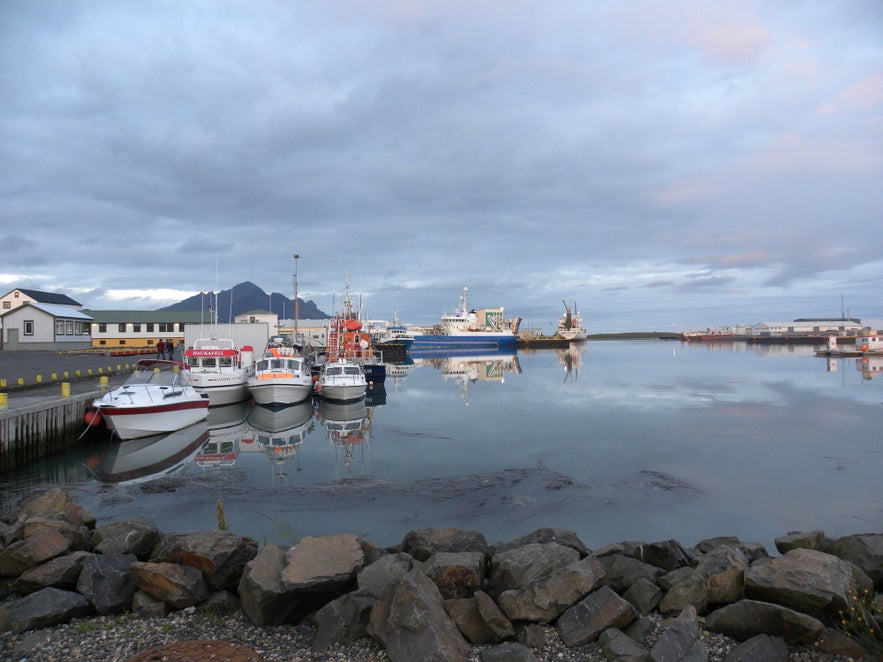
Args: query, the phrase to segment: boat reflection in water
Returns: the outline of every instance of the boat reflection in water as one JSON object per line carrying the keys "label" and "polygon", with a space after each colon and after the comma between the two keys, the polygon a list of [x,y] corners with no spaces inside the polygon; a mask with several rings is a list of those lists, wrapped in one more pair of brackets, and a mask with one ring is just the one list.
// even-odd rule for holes
{"label": "boat reflection in water", "polygon": [[564,381],[576,381],[578,377],[579,369],[582,363],[582,355],[587,351],[587,344],[584,342],[575,342],[569,344],[567,348],[560,348],[556,350],[558,355],[559,361],[563,367],[565,372]]}
{"label": "boat reflection in water", "polygon": [[461,394],[465,405],[469,406],[468,388],[470,384],[480,381],[505,383],[505,374],[512,372],[518,374],[522,373],[516,350],[512,348],[504,348],[499,351],[468,354],[458,353],[447,355],[418,356],[414,358],[416,366],[428,365],[440,370],[443,380],[457,382],[460,386]]}
{"label": "boat reflection in water", "polygon": [[342,468],[348,477],[352,475],[352,464],[355,458],[356,449],[360,450],[362,464],[366,461],[371,428],[371,410],[368,406],[365,398],[355,402],[347,403],[340,403],[318,399],[316,415],[318,419],[326,429],[328,438],[331,442],[335,452],[336,466]]}
{"label": "boat reflection in water", "polygon": [[203,421],[183,429],[166,434],[150,436],[124,442],[111,443],[102,455],[87,459],[87,464],[92,466],[95,477],[103,482],[125,484],[146,482],[162,477],[181,474],[195,458],[210,437],[207,423]]}
{"label": "boat reflection in water", "polygon": [[274,465],[273,474],[274,482],[282,482],[288,475],[288,465],[295,464],[294,471],[301,472],[298,450],[307,436],[314,429],[312,401],[308,399],[299,403],[290,405],[266,405],[254,404],[249,414],[248,419],[257,448],[265,454]]}

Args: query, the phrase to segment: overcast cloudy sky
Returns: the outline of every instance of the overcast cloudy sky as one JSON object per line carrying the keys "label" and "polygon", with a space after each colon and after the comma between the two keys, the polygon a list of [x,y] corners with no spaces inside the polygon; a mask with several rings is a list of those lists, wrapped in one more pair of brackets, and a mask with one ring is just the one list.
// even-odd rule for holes
{"label": "overcast cloudy sky", "polygon": [[878,0],[613,1],[527,2],[517,1],[141,1],[4,0],[0,13],[0,290],[22,287],[65,292],[92,309],[155,309],[201,291],[222,290],[248,279],[266,290],[292,294],[296,251],[299,294],[330,313],[348,271],[351,289],[367,301],[369,315],[427,324],[454,308],[465,285],[473,307],[498,307],[548,332],[567,301],[576,302],[591,331],[666,330],[842,314],[883,321],[883,3]]}

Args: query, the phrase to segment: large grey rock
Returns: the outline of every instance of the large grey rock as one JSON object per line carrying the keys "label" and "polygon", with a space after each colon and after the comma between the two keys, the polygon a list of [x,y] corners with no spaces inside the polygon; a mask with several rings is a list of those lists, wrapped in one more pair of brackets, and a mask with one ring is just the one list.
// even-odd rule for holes
{"label": "large grey rock", "polygon": [[774,637],[764,634],[759,634],[743,642],[730,651],[725,658],[725,662],[788,662],[788,649],[783,639],[779,637]]}
{"label": "large grey rock", "polygon": [[182,564],[199,569],[203,574],[209,591],[230,590],[235,589],[246,564],[258,554],[258,546],[256,540],[225,531],[194,532],[186,535],[163,536],[154,550],[150,560],[154,562],[165,562]]}
{"label": "large grey rock", "polygon": [[355,585],[356,576],[364,566],[364,555],[357,536],[350,534],[341,534],[319,537],[304,537],[286,553],[286,565],[282,572],[282,581],[287,587],[307,592],[322,593],[337,590],[338,594]]}
{"label": "large grey rock", "polygon": [[542,544],[552,542],[574,549],[579,553],[581,558],[589,554],[590,550],[585,545],[573,530],[561,528],[541,528],[519,537],[496,549],[496,553],[520,547],[530,543],[538,543]]}
{"label": "large grey rock", "polygon": [[23,632],[30,629],[43,628],[65,623],[76,617],[83,617],[93,613],[93,609],[87,598],[78,593],[49,587],[19,599],[0,604],[0,631]]}
{"label": "large grey rock", "polygon": [[589,556],[542,576],[531,583],[500,594],[497,601],[504,612],[511,620],[547,623],[552,622],[567,609],[596,589],[599,585],[604,573],[603,567],[596,558]]}
{"label": "large grey rock", "polygon": [[108,614],[121,612],[130,608],[132,597],[136,589],[135,583],[130,575],[130,566],[138,559],[132,554],[92,554],[84,558],[82,568],[77,583],[77,590],[89,600],[99,614]]}
{"label": "large grey rock", "polygon": [[541,577],[579,560],[579,553],[574,549],[553,542],[548,543],[530,543],[521,547],[496,554],[491,558],[488,580],[487,593],[495,598],[505,591],[519,588],[535,581]]}
{"label": "large grey rock", "polygon": [[63,520],[75,526],[84,526],[90,529],[95,527],[96,519],[93,515],[77,504],[67,492],[60,488],[52,488],[46,492],[22,503],[17,510],[16,515],[17,520],[24,520],[30,517],[39,517]]}
{"label": "large grey rock", "polygon": [[679,614],[688,606],[692,606],[698,611],[704,611],[708,600],[706,581],[705,577],[696,570],[690,567],[682,567],[668,573],[660,578],[660,586],[667,591],[658,606],[659,611],[666,615]]}
{"label": "large grey rock", "polygon": [[639,578],[631,587],[622,594],[623,598],[630,602],[640,614],[644,615],[648,614],[656,608],[663,596],[663,593],[659,586],[645,578]]}
{"label": "large grey rock", "polygon": [[879,591],[883,590],[883,533],[865,533],[846,536],[827,542],[824,551],[840,558],[851,562],[859,568],[874,582],[875,588]]}
{"label": "large grey rock", "polygon": [[331,645],[347,643],[368,636],[368,627],[371,611],[378,599],[357,591],[353,591],[329,602],[312,615],[312,619],[316,626],[316,633],[312,646],[313,650],[323,654]]}
{"label": "large grey rock", "polygon": [[616,662],[651,662],[650,651],[617,628],[609,628],[599,635],[597,643],[602,652],[608,660],[616,660]]}
{"label": "large grey rock", "polygon": [[734,603],[743,597],[744,574],[750,564],[750,560],[746,552],[740,547],[720,545],[707,552],[699,555],[696,559],[695,570],[706,578],[707,603],[715,605]]}
{"label": "large grey rock", "polygon": [[424,561],[437,552],[488,552],[488,544],[483,534],[479,532],[453,528],[431,529],[410,530],[405,536],[402,543],[402,551],[409,554],[419,561]]}
{"label": "large grey rock", "polygon": [[691,565],[692,554],[676,540],[665,540],[641,545],[633,553],[634,558],[644,563],[661,568],[666,572]]}
{"label": "large grey rock", "polygon": [[397,582],[404,574],[412,569],[414,565],[414,559],[408,554],[400,552],[395,554],[390,554],[382,557],[362,569],[357,576],[357,583],[359,591],[375,598],[381,598],[387,587]]}
{"label": "large grey rock", "polygon": [[569,646],[574,647],[595,641],[604,630],[610,627],[621,629],[629,624],[637,616],[634,608],[607,586],[603,586],[564,612],[558,620],[557,625],[563,641]]}
{"label": "large grey rock", "polygon": [[71,541],[61,533],[53,529],[42,529],[26,540],[19,540],[14,542],[0,551],[0,577],[16,577],[29,570],[52,559],[66,554],[71,549]]}
{"label": "large grey rock", "polygon": [[465,660],[471,649],[445,609],[442,597],[435,584],[418,570],[414,569],[404,575],[373,607],[370,620],[369,631],[373,637],[382,643],[392,662],[411,662],[430,661],[437,662]]}
{"label": "large grey rock", "polygon": [[481,650],[480,657],[481,662],[536,662],[537,658],[531,650],[523,644],[516,642],[506,642]]}
{"label": "large grey rock", "polygon": [[811,531],[793,531],[783,536],[776,538],[774,543],[780,554],[784,554],[794,549],[807,549],[819,551],[823,551],[825,540],[825,535],[823,531],[819,530],[813,530]]}
{"label": "large grey rock", "polygon": [[824,624],[815,618],[780,605],[748,599],[744,599],[736,603],[725,606],[709,614],[705,620],[705,628],[741,640],[746,640],[759,634],[764,634],[782,637],[788,644],[802,644],[814,642],[824,630]]}
{"label": "large grey rock", "polygon": [[266,545],[256,557],[246,564],[238,586],[238,592],[242,605],[242,611],[253,624],[261,626],[278,625],[293,621],[292,614],[300,603],[296,597],[297,591],[284,585],[282,581],[282,573],[286,563],[286,549],[277,545]]}
{"label": "large grey rock", "polygon": [[91,532],[85,525],[74,525],[64,520],[39,517],[29,517],[20,524],[20,539],[27,540],[45,529],[53,529],[67,538],[70,542],[70,550],[88,551],[90,547]]}
{"label": "large grey rock", "polygon": [[86,557],[91,555],[86,551],[75,551],[63,556],[58,557],[25,572],[16,579],[13,583],[14,590],[22,594],[30,594],[43,588],[52,587],[68,590],[75,590]]}
{"label": "large grey rock", "polygon": [[166,603],[142,591],[138,590],[132,596],[132,613],[142,618],[162,618],[166,616],[169,610]]}
{"label": "large grey rock", "polygon": [[620,595],[624,593],[636,582],[642,578],[656,584],[664,572],[661,568],[640,561],[634,558],[619,554],[599,558],[604,566],[606,571],[602,582]]}
{"label": "large grey rock", "polygon": [[155,523],[147,518],[141,517],[135,519],[101,525],[92,532],[92,547],[95,552],[105,554],[133,554],[140,560],[145,560],[149,558],[152,551],[160,538],[160,532]]}
{"label": "large grey rock", "polygon": [[485,573],[485,555],[480,552],[437,552],[424,562],[422,570],[438,587],[444,599],[455,599],[469,597],[481,588]]}
{"label": "large grey rock", "polygon": [[852,564],[829,554],[807,549],[794,549],[766,564],[753,566],[745,571],[745,596],[751,599],[779,604],[833,623],[837,619],[838,611],[848,609],[849,595],[862,594],[865,589],[871,589],[873,585],[869,578]]}
{"label": "large grey rock", "polygon": [[659,637],[650,650],[650,655],[653,662],[707,662],[708,654],[704,644],[699,636],[700,632],[695,609],[688,606],[677,618]]}
{"label": "large grey rock", "polygon": [[449,614],[461,632],[469,642],[478,645],[494,644],[514,637],[515,633],[513,625],[493,600],[485,592],[477,591],[473,597],[445,601],[445,606]]}
{"label": "large grey rock", "polygon": [[209,592],[202,574],[197,568],[171,563],[137,562],[131,564],[130,573],[138,589],[178,609],[196,605],[208,599]]}

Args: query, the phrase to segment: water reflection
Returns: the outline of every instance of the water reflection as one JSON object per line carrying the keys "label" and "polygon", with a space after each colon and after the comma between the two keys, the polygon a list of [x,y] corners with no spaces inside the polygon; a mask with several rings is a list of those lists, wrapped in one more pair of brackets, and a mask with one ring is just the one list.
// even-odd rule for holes
{"label": "water reflection", "polygon": [[202,450],[203,444],[208,443],[209,433],[208,425],[204,421],[191,426],[168,434],[158,435],[122,442],[112,442],[102,454],[90,456],[85,463],[94,465],[94,475],[100,481],[109,483],[130,484],[145,482],[162,477],[181,474]]}
{"label": "water reflection", "polygon": [[326,430],[327,438],[331,442],[335,455],[335,466],[349,478],[353,475],[353,462],[358,458],[363,465],[367,463],[368,443],[370,438],[372,419],[371,411],[365,398],[351,403],[341,403],[319,399],[316,412],[316,416]]}
{"label": "water reflection", "polygon": [[515,348],[508,348],[495,352],[490,352],[479,354],[460,353],[448,354],[435,353],[428,355],[414,357],[415,367],[430,366],[440,371],[443,381],[459,384],[461,396],[466,406],[470,405],[468,390],[470,384],[480,381],[504,383],[506,374],[512,372],[518,374],[522,371]]}

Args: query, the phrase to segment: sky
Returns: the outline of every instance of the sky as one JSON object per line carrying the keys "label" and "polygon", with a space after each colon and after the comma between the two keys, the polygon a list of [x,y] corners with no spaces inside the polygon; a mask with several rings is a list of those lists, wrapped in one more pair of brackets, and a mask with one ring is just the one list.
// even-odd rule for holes
{"label": "sky", "polygon": [[347,282],[370,316],[426,325],[457,309],[461,290],[468,286],[470,308],[502,307],[529,327],[551,332],[566,303],[576,306],[590,332],[683,331],[721,325],[847,315],[883,323],[883,3],[878,0],[611,1],[208,0],[204,1],[3,0],[0,17],[0,289],[29,288],[68,294],[89,309],[154,310],[202,291],[221,291],[243,281],[292,296],[296,273],[298,296],[331,314]]}

